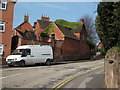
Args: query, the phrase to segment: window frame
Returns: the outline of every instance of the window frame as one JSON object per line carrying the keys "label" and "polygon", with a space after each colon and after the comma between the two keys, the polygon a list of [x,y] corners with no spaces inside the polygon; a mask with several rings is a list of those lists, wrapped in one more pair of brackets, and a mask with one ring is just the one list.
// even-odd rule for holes
{"label": "window frame", "polygon": [[51,39],[55,39],[55,34],[51,34]]}
{"label": "window frame", "polygon": [[5,22],[4,21],[0,21],[0,26],[3,26],[3,30],[1,29],[0,28],[0,32],[4,32],[5,30]]}
{"label": "window frame", "polygon": [[0,48],[2,48],[0,54],[1,57],[3,54],[3,44],[0,44]]}
{"label": "window frame", "polygon": [[[7,8],[7,1],[3,1],[5,2],[1,2],[1,8],[2,10],[6,10]],[[5,8],[3,8],[3,4],[5,4]]]}

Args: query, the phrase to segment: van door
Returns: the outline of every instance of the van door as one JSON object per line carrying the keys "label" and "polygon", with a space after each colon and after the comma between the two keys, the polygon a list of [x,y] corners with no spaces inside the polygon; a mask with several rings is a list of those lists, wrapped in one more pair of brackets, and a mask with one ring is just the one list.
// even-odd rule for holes
{"label": "van door", "polygon": [[22,54],[23,59],[25,60],[26,64],[34,64],[33,60],[34,56],[33,58],[31,54],[31,49],[23,49]]}

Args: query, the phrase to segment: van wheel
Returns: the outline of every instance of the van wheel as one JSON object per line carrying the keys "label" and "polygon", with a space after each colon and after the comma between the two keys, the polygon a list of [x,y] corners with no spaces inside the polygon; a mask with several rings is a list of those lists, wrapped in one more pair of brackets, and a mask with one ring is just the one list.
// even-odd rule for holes
{"label": "van wheel", "polygon": [[25,61],[20,61],[20,66],[23,67],[25,66]]}
{"label": "van wheel", "polygon": [[47,60],[45,64],[48,66],[52,63],[51,62],[50,60]]}

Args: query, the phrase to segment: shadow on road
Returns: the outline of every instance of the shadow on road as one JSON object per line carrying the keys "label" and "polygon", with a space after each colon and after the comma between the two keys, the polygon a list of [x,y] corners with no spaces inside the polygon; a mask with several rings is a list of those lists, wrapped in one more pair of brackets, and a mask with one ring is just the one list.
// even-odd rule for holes
{"label": "shadow on road", "polygon": [[[58,62],[52,62],[50,66],[57,65],[65,64],[74,63],[79,63],[88,62],[97,61],[95,60],[64,60],[66,61]],[[21,68],[34,67],[41,67],[39,66],[43,67],[47,65],[43,64],[36,64],[34,65],[26,65],[25,67],[21,67]],[[8,65],[0,65],[0,68],[17,68],[21,66],[19,66],[9,67]],[[97,59],[100,60],[102,59]]]}

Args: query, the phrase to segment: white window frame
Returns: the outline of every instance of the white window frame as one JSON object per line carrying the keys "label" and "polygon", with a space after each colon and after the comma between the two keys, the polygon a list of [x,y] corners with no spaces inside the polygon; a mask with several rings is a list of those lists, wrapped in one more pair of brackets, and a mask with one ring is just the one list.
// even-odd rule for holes
{"label": "white window frame", "polygon": [[[1,8],[2,10],[6,10],[7,8],[7,2],[5,1],[6,2],[1,2]],[[5,8],[3,8],[3,4],[5,4]]]}
{"label": "white window frame", "polygon": [[0,44],[0,48],[2,48],[0,54],[0,56],[3,55],[3,44]]}
{"label": "white window frame", "polygon": [[5,22],[1,21],[0,22],[0,26],[3,26],[3,30],[0,29],[0,32],[4,32],[5,30]]}

